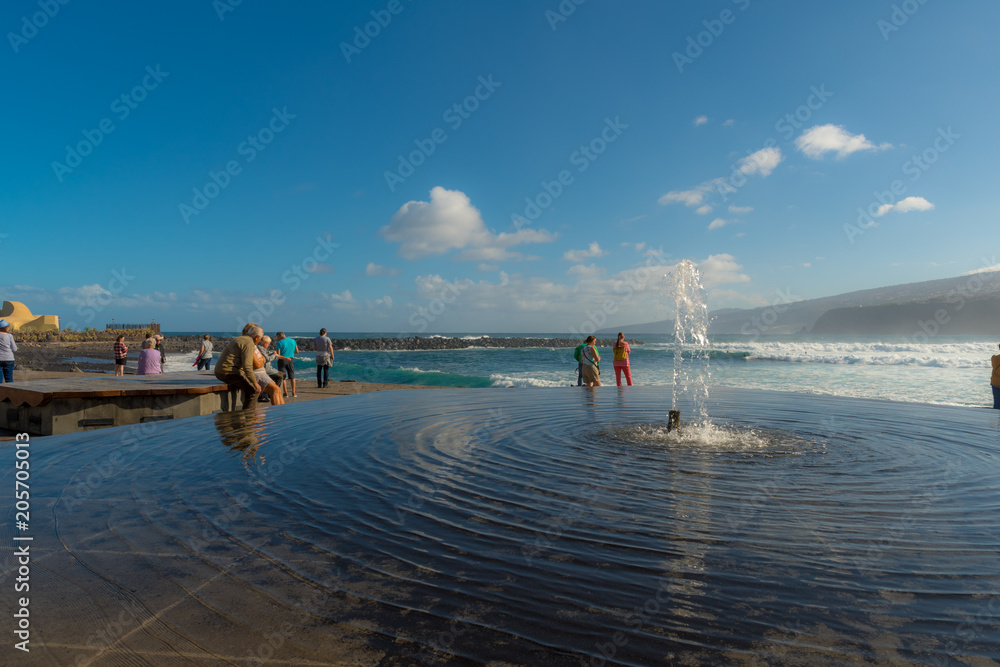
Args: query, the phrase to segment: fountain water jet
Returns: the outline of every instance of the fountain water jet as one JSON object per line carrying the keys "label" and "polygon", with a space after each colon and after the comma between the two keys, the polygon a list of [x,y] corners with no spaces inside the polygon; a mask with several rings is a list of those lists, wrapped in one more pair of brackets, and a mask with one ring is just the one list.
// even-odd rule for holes
{"label": "fountain water jet", "polygon": [[683,259],[672,272],[664,276],[664,286],[666,298],[672,300],[675,310],[675,330],[672,405],[670,420],[672,426],[679,417],[678,398],[683,391],[690,392],[693,405],[694,420],[697,424],[706,425],[710,424],[706,406],[710,375],[707,330],[709,322],[705,293],[696,264],[688,259]]}

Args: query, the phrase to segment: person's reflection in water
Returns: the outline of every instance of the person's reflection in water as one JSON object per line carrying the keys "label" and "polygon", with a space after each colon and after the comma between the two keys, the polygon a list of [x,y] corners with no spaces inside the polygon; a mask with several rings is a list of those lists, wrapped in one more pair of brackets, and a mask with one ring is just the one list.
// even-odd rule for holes
{"label": "person's reflection in water", "polygon": [[254,465],[258,466],[264,463],[264,455],[261,454],[258,462],[257,458],[259,447],[267,442],[267,432],[264,427],[265,419],[265,412],[256,410],[245,410],[247,411],[225,412],[215,415],[215,425],[222,443],[231,450],[242,452],[242,460],[245,466],[250,467]]}

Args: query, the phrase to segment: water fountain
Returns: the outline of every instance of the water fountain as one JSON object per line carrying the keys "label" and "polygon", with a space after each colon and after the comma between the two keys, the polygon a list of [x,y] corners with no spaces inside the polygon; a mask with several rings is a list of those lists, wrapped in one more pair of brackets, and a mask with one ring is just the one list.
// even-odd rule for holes
{"label": "water fountain", "polygon": [[675,315],[674,321],[673,374],[672,401],[668,425],[669,430],[679,425],[679,398],[685,391],[691,395],[695,424],[709,425],[707,410],[708,386],[710,377],[709,360],[709,348],[707,332],[709,322],[706,295],[701,283],[699,269],[690,259],[683,259],[672,272],[664,276],[664,289],[667,301],[673,303]]}

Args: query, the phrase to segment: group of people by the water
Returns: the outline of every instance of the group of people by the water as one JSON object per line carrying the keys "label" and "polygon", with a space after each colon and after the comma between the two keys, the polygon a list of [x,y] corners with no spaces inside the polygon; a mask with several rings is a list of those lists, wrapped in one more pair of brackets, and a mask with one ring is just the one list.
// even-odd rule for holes
{"label": "group of people by the water", "polygon": [[[292,398],[297,396],[294,362],[294,355],[300,352],[297,342],[280,331],[275,335],[274,348],[271,347],[272,339],[264,334],[263,329],[255,323],[249,323],[243,328],[242,335],[233,339],[222,351],[216,363],[215,376],[230,387],[242,391],[243,409],[251,408],[260,400],[268,401],[273,405],[283,405],[290,385]],[[328,373],[334,357],[333,345],[324,327],[313,341],[316,354],[318,388],[328,387]],[[203,347],[199,352],[199,359],[204,352]]]}
{"label": "group of people by the water", "polygon": [[[578,373],[577,386],[585,385],[589,387],[601,386],[599,363],[601,358],[596,346],[597,340],[594,335],[589,335],[584,341],[574,349],[574,357],[578,363]],[[623,332],[619,332],[612,348],[613,352],[613,367],[615,371],[617,386],[622,386],[622,376],[624,375],[628,386],[633,386],[629,358],[631,351]]]}

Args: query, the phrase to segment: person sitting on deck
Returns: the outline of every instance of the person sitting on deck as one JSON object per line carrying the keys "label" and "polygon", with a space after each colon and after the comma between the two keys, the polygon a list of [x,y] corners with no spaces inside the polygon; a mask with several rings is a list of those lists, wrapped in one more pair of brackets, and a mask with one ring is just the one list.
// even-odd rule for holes
{"label": "person sitting on deck", "polygon": [[[275,369],[271,363],[279,357],[276,351],[270,348],[271,338],[265,335],[257,346],[257,350],[264,360],[263,370],[269,381],[277,385],[279,390],[283,385],[285,378],[284,373]],[[272,394],[268,390],[267,383],[260,383],[268,397]],[[256,371],[258,378],[260,378],[260,372]],[[267,400],[262,398],[261,400]]]}
{"label": "person sitting on deck", "polygon": [[139,357],[136,375],[158,374],[162,374],[162,369],[160,352],[155,349],[155,339],[149,338],[143,342],[143,348]]}
{"label": "person sitting on deck", "polygon": [[264,395],[259,400],[269,401],[274,405],[283,405],[284,403],[280,389],[280,384],[273,379],[266,370],[267,361],[258,344],[254,350],[254,370],[255,378],[261,387]]}
{"label": "person sitting on deck", "polygon": [[235,338],[224,348],[216,362],[215,375],[220,381],[225,383],[233,390],[238,389],[242,391],[243,409],[256,408],[257,398],[262,389],[255,377],[254,368],[254,353],[257,343],[263,338],[263,330],[258,326],[251,323],[244,330],[244,334]]}

